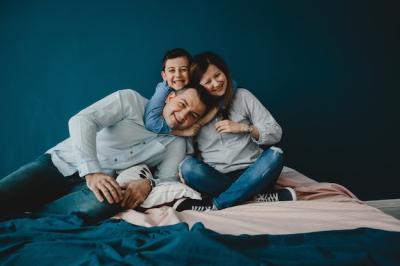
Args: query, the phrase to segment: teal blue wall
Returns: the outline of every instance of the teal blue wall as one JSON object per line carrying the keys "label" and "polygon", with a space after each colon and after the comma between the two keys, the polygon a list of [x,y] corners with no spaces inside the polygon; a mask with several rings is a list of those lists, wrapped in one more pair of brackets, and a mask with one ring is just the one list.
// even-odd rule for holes
{"label": "teal blue wall", "polygon": [[235,80],[253,92],[267,107],[283,127],[284,135],[281,144],[286,152],[287,164],[320,181],[338,182],[348,187],[363,199],[391,198],[400,196],[397,180],[400,174],[396,169],[399,156],[399,113],[395,106],[396,101],[395,92],[399,87],[399,26],[395,6],[386,1],[174,1],[69,1],[65,0],[33,1],[20,1],[2,0],[0,4],[0,87],[1,93],[0,176],[4,176],[67,137],[67,120],[74,114],[87,105],[118,89],[130,87],[149,97],[160,78],[160,59],[168,48],[183,47],[194,53],[209,49],[221,54],[229,64]]}

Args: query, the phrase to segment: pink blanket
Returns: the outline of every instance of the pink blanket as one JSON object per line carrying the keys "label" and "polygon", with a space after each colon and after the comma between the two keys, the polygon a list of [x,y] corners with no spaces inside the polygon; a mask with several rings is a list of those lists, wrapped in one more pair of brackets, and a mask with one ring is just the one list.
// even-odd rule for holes
{"label": "pink blanket", "polygon": [[217,211],[201,212],[192,211],[176,212],[171,207],[152,208],[143,213],[131,210],[119,214],[114,218],[119,218],[133,224],[144,226],[163,226],[184,222],[191,226],[197,222],[202,222],[205,227],[220,233],[237,235],[244,234],[288,234],[332,230],[354,229],[361,227],[373,228],[391,231],[400,231],[400,221],[378,210],[363,203],[359,200],[347,189],[341,185],[330,183],[319,183],[286,166],[277,182],[277,187],[292,187],[296,192],[299,201],[263,203],[249,203]]}

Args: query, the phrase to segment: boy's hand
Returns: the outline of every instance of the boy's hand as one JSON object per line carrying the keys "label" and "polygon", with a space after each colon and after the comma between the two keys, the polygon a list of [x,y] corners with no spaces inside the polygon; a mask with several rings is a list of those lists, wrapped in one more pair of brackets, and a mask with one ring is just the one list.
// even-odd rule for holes
{"label": "boy's hand", "polygon": [[190,128],[181,130],[174,130],[170,133],[176,136],[182,136],[189,137],[197,135],[201,127],[202,126],[198,123],[194,123]]}
{"label": "boy's hand", "polygon": [[200,125],[205,125],[211,121],[215,116],[218,113],[219,109],[218,107],[213,107],[206,115],[201,118],[198,122]]}
{"label": "boy's hand", "polygon": [[197,123],[193,124],[190,128],[187,129],[186,128],[188,136],[193,136],[197,135],[197,134],[199,131],[201,127],[201,125]]}

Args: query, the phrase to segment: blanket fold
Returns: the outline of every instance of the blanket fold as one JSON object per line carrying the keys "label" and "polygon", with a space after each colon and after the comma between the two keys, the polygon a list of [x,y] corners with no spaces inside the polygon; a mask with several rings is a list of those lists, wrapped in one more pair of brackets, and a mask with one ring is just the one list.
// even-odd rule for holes
{"label": "blanket fold", "polygon": [[299,200],[295,201],[260,203],[249,203],[217,211],[203,212],[190,211],[178,212],[167,206],[147,210],[143,213],[131,210],[118,214],[113,218],[122,219],[133,224],[150,227],[157,226],[171,225],[184,222],[191,226],[197,222],[201,222],[208,228],[220,233],[237,235],[244,234],[288,234],[335,230],[355,229],[363,227],[394,231],[400,231],[400,221],[388,215],[373,207],[366,205],[344,186],[332,183],[319,183],[288,167],[284,168],[275,186],[279,187],[291,187],[295,190]]}

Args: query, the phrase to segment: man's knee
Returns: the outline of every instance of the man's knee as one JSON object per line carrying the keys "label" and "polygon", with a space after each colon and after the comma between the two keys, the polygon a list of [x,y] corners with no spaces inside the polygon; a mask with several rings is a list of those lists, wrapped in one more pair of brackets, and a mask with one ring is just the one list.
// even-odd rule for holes
{"label": "man's knee", "polygon": [[82,188],[82,190],[77,193],[82,193],[84,198],[80,202],[76,202],[76,206],[71,206],[73,210],[75,208],[77,212],[84,214],[86,216],[90,217],[103,216],[108,214],[110,215],[117,214],[115,213],[122,209],[121,208],[119,204],[109,204],[105,198],[103,202],[98,201],[94,194],[90,189],[86,188]]}
{"label": "man's knee", "polygon": [[122,209],[119,204],[109,204],[105,199],[103,202],[99,202],[91,190],[87,188],[82,188],[63,197],[45,206],[41,211],[42,213],[47,214],[62,214],[69,215],[74,214],[80,217],[89,222],[96,222],[110,217],[123,210]]}

